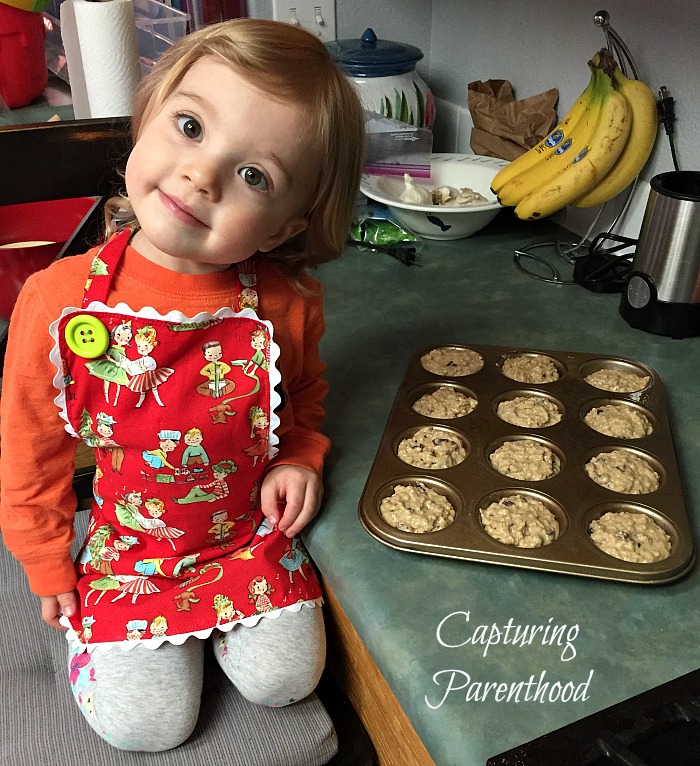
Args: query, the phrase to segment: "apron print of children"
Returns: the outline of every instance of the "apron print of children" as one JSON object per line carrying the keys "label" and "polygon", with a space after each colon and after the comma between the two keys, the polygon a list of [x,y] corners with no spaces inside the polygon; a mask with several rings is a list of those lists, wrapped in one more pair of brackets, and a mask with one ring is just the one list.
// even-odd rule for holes
{"label": "apron print of children", "polygon": [[[65,369],[71,392],[56,399],[73,435],[96,447],[100,501],[93,504],[87,540],[78,559],[80,609],[70,620],[73,636],[84,649],[96,643],[143,642],[153,647],[174,636],[207,635],[216,627],[225,630],[242,621],[252,625],[261,617],[282,608],[298,609],[303,602],[320,602],[320,587],[302,547],[269,525],[260,508],[259,486],[270,458],[275,455],[279,376],[275,362],[278,351],[269,322],[260,321],[252,306],[258,302],[251,262],[231,307],[196,319],[159,315],[153,309],[129,310],[123,305],[111,310],[106,304],[111,278],[129,240],[129,231],[114,236],[98,254],[99,268],[93,268],[81,309],[66,309],[55,324],[56,354]],[[226,403],[223,417],[211,417],[212,400]],[[235,460],[232,445],[242,445]],[[110,397],[110,384],[117,386],[115,395]]]}

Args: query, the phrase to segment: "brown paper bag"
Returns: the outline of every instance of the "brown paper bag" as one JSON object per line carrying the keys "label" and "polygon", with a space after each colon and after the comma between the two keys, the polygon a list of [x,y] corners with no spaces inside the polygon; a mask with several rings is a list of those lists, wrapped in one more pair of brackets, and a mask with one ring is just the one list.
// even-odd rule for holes
{"label": "brown paper bag", "polygon": [[474,125],[470,138],[471,149],[476,154],[512,160],[521,155],[548,135],[556,124],[556,107],[559,91],[555,88],[525,99],[515,100],[510,82],[506,80],[471,81],[468,85],[468,105]]}

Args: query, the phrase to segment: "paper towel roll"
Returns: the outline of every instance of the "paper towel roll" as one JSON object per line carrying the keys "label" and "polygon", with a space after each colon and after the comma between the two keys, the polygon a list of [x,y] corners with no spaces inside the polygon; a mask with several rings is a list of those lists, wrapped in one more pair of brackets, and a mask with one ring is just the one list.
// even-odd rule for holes
{"label": "paper towel roll", "polygon": [[102,2],[91,0],[65,0],[61,5],[61,30],[70,81],[75,119],[126,116],[131,116],[133,92],[141,77],[139,61],[135,19],[132,0],[107,0]]}

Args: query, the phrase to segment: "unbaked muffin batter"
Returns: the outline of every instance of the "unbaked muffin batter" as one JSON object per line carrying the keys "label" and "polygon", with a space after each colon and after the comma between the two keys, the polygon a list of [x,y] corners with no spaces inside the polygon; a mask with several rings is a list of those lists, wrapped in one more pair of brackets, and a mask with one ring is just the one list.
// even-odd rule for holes
{"label": "unbaked muffin batter", "polygon": [[517,381],[527,383],[546,383],[555,381],[559,379],[559,372],[555,364],[550,358],[543,355],[520,355],[508,357],[503,363],[501,370],[504,376]]}
{"label": "unbaked muffin batter", "polygon": [[523,548],[535,548],[550,544],[559,536],[559,524],[555,516],[541,501],[526,495],[516,494],[501,499],[480,511],[481,522],[486,532],[493,538],[503,543]]}
{"label": "unbaked muffin batter", "polygon": [[512,399],[500,402],[497,408],[497,414],[499,418],[513,425],[530,428],[549,427],[561,421],[562,415],[558,407],[550,400],[535,396],[520,396]]}
{"label": "unbaked muffin batter", "polygon": [[420,429],[411,437],[400,442],[397,452],[399,458],[410,465],[421,468],[434,469],[445,469],[461,463],[466,457],[466,450],[462,441],[458,436],[444,430],[428,426]]}
{"label": "unbaked muffin batter", "polygon": [[598,548],[610,555],[622,560],[635,563],[649,563],[666,559],[671,554],[671,541],[669,536],[651,517],[642,513],[620,512],[608,512],[599,519],[592,521],[589,526],[589,532],[591,539]]}
{"label": "unbaked muffin batter", "polygon": [[473,374],[481,369],[484,363],[482,356],[478,352],[465,348],[436,348],[421,357],[421,363],[426,370],[435,374],[456,377],[464,376]]}
{"label": "unbaked muffin batter", "polygon": [[560,459],[550,448],[535,441],[527,439],[520,439],[506,442],[488,457],[495,470],[502,474],[511,478],[532,481],[540,481],[556,475],[560,469]]}
{"label": "unbaked muffin batter", "polygon": [[605,435],[618,438],[637,439],[651,434],[653,430],[652,424],[644,414],[633,407],[621,403],[605,405],[591,409],[584,417],[584,422],[593,429]]}
{"label": "unbaked muffin batter", "polygon": [[646,460],[626,450],[614,450],[610,452],[603,452],[593,457],[585,466],[586,473],[595,482],[613,491],[628,494],[643,494],[652,492],[659,488],[660,480],[659,475]]}
{"label": "unbaked muffin batter", "polygon": [[434,490],[419,482],[415,485],[397,485],[392,495],[382,500],[379,508],[382,518],[391,526],[405,532],[422,533],[436,531],[444,528],[454,521],[455,513],[454,508],[447,498]]}
{"label": "unbaked muffin batter", "polygon": [[477,407],[477,400],[462,393],[449,386],[442,386],[435,391],[421,396],[413,405],[413,410],[422,415],[433,418],[450,419],[464,416],[472,412]]}
{"label": "unbaked muffin batter", "polygon": [[601,369],[584,377],[584,381],[597,388],[613,392],[628,393],[639,391],[646,387],[650,380],[649,376],[642,376],[633,372],[610,369]]}

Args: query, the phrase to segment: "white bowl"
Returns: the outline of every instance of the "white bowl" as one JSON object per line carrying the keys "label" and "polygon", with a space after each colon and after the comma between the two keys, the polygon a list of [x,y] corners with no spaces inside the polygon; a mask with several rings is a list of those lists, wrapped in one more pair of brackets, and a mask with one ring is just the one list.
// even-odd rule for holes
{"label": "white bowl", "polygon": [[431,175],[430,179],[413,177],[416,184],[430,189],[445,185],[459,189],[465,187],[470,188],[486,197],[486,203],[457,207],[438,205],[418,205],[398,200],[405,187],[403,176],[362,175],[360,191],[370,199],[385,204],[390,208],[398,223],[405,226],[416,234],[427,239],[452,240],[469,237],[489,223],[502,208],[496,197],[490,190],[490,184],[499,170],[507,165],[507,161],[485,156],[462,154],[432,154],[431,159]]}

